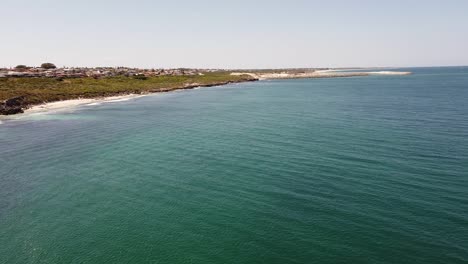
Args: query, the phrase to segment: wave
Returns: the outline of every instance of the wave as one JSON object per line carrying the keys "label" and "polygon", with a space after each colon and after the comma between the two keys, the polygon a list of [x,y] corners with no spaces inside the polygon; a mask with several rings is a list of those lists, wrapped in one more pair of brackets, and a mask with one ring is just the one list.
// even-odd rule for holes
{"label": "wave", "polygon": [[103,101],[103,103],[108,103],[121,102],[130,100],[134,98],[135,97],[130,97],[128,98],[123,98],[119,99],[107,100]]}
{"label": "wave", "polygon": [[368,72],[369,74],[380,75],[407,75],[412,73],[408,72],[394,71],[393,71],[376,71],[372,72]]}

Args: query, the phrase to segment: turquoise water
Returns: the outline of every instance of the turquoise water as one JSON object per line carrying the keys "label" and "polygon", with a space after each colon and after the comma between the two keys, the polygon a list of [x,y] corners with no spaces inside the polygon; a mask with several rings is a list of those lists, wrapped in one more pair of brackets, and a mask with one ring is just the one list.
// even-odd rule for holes
{"label": "turquoise water", "polygon": [[468,263],[468,68],[420,68],[410,76],[377,76],[356,78],[266,81],[153,95],[126,101],[91,106],[3,121],[0,127],[0,263]]}

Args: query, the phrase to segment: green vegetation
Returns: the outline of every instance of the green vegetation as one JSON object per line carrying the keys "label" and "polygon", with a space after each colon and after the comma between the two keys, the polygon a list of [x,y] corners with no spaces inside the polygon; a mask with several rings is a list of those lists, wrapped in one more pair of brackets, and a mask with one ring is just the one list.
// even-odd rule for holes
{"label": "green vegetation", "polygon": [[54,69],[57,67],[52,63],[43,63],[42,65],[41,63],[41,68],[48,69]]}
{"label": "green vegetation", "polygon": [[252,80],[251,76],[232,76],[227,72],[217,72],[215,73],[207,73],[203,75],[183,76],[167,76],[138,78],[130,77],[113,77],[97,79],[91,78],[76,78],[66,79],[44,78],[0,78],[0,102],[12,98],[24,96],[23,107],[46,102],[50,102],[69,99],[84,98],[90,98],[117,95],[121,94],[159,92],[191,88],[198,86],[209,86],[234,82],[239,82]]}
{"label": "green vegetation", "polygon": [[147,76],[143,75],[136,75],[132,78],[140,80],[146,80],[149,78]]}
{"label": "green vegetation", "polygon": [[18,65],[14,68],[17,70],[25,70],[31,68],[25,65]]}

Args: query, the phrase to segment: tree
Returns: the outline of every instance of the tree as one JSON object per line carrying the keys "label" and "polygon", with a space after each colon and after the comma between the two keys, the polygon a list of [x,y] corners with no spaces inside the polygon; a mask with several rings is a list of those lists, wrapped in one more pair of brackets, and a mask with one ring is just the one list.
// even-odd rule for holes
{"label": "tree", "polygon": [[17,65],[15,68],[15,69],[19,70],[23,70],[31,68],[25,65]]}
{"label": "tree", "polygon": [[52,63],[43,63],[42,65],[41,63],[41,68],[48,69],[54,69],[57,67]]}
{"label": "tree", "polygon": [[148,77],[142,74],[137,74],[133,76],[134,79],[143,80],[147,80],[148,78]]}
{"label": "tree", "polygon": [[27,71],[27,70],[31,68],[25,65],[17,65],[15,68],[16,71],[21,72]]}

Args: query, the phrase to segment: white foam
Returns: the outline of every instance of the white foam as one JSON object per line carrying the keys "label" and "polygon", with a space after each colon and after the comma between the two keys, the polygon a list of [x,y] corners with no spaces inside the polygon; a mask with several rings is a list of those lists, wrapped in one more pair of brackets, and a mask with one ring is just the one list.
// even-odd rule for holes
{"label": "white foam", "polygon": [[109,103],[120,102],[127,101],[131,99],[134,99],[132,98],[120,98],[122,99],[107,100],[103,101],[103,103]]}
{"label": "white foam", "polygon": [[40,105],[34,106],[29,109],[26,109],[24,114],[29,114],[47,113],[61,111],[70,111],[77,107],[86,105],[87,106],[97,106],[103,103],[113,103],[127,101],[141,96],[143,95],[128,94],[130,95],[116,96],[93,99],[76,99],[47,103]]}
{"label": "white foam", "polygon": [[412,73],[410,72],[393,71],[376,71],[372,72],[368,72],[369,74],[382,75],[407,75]]}

